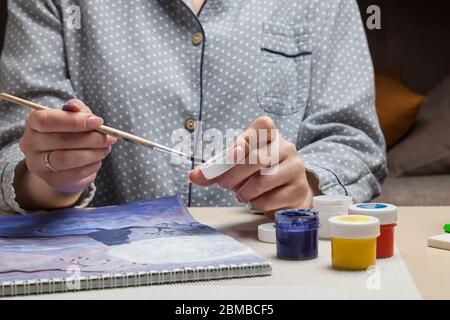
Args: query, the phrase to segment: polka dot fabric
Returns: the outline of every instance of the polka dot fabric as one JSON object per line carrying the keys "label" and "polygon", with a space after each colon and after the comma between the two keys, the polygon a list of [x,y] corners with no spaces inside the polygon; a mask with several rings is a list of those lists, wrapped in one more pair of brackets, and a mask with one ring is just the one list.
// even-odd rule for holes
{"label": "polka dot fabric", "polygon": [[[267,115],[273,118],[285,138],[296,144],[301,158],[305,160],[306,167],[320,179],[320,190],[327,194],[351,194],[356,201],[367,201],[381,190],[379,184],[386,174],[385,148],[374,107],[374,91],[373,70],[361,21],[355,0],[306,0],[302,1],[266,0],[208,0],[197,17],[182,0],[119,0],[111,1],[47,0],[38,1],[10,0],[7,34],[0,64],[0,90],[58,108],[67,100],[75,97],[81,99],[110,126],[173,146],[171,137],[174,130],[184,130],[184,124],[188,116],[202,122],[191,138],[198,153],[202,153],[201,137],[210,130],[243,130],[258,116]],[[122,203],[138,199],[180,194],[187,203],[193,206],[239,206],[232,193],[215,187],[203,188],[189,185],[185,177],[192,164],[173,164],[166,155],[119,141],[105,161],[94,185],[87,189],[78,206],[95,206]],[[15,166],[24,159],[17,145],[24,128],[25,110],[2,104],[0,108],[0,170],[1,174],[0,210],[23,212],[16,202],[12,184]],[[71,28],[73,4],[81,9],[81,29]],[[199,32],[204,33],[203,43],[194,45],[191,37]]]}

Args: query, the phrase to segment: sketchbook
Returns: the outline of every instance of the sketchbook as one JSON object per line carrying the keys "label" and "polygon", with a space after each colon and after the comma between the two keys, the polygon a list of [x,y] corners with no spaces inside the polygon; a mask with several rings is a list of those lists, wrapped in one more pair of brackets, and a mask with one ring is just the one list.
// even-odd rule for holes
{"label": "sketchbook", "polygon": [[208,226],[198,223],[189,213],[180,198],[176,196],[151,200],[139,201],[123,205],[103,207],[91,210],[67,209],[40,214],[5,217],[0,218],[0,296],[10,296],[147,285],[201,280],[261,276],[270,275],[272,270],[270,263],[242,244]]}

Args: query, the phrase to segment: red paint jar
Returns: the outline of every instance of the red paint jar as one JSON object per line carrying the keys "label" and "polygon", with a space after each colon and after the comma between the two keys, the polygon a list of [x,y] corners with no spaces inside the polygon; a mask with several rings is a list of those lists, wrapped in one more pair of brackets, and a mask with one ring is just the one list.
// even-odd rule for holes
{"label": "red paint jar", "polygon": [[377,239],[377,257],[378,259],[383,258],[388,258],[393,256],[394,254],[394,236],[396,224],[389,224],[387,225],[381,225],[380,228],[380,235]]}
{"label": "red paint jar", "polygon": [[394,253],[394,240],[395,228],[397,224],[397,207],[389,204],[375,203],[370,203],[366,204],[356,204],[349,207],[349,215],[364,215],[376,217],[380,220],[380,235],[377,239],[377,259],[393,257]]}

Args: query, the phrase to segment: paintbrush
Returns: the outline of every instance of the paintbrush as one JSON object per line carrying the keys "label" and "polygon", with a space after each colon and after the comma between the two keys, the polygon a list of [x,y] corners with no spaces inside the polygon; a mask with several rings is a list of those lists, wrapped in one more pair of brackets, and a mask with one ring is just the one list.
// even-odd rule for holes
{"label": "paintbrush", "polygon": [[[204,163],[205,161],[168,147],[151,141],[141,137],[116,129],[103,125],[94,131],[96,131],[108,135],[139,145],[152,149],[168,154],[180,156],[197,163]],[[34,110],[51,110],[51,108],[38,104],[4,93],[0,93],[0,99],[22,106],[30,108]]]}

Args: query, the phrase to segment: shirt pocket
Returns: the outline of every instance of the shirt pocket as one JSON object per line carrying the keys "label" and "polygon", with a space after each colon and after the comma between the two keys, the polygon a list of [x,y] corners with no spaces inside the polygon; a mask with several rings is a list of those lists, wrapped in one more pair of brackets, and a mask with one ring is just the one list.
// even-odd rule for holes
{"label": "shirt pocket", "polygon": [[307,24],[301,24],[292,26],[272,23],[265,23],[263,26],[263,31],[261,47],[261,56],[259,65],[257,90],[258,100],[260,107],[267,112],[282,115],[294,114],[306,106],[309,97],[310,85],[312,50],[312,44],[310,28]]}

